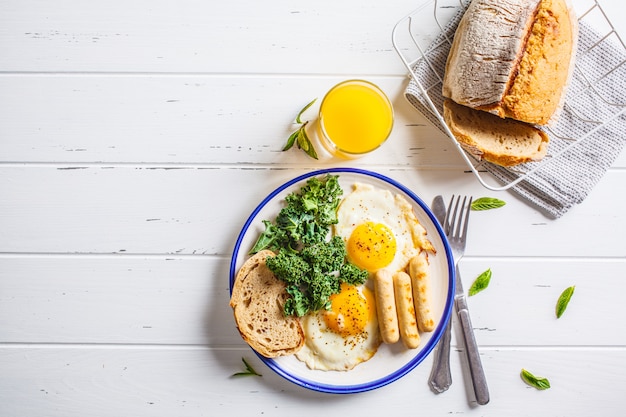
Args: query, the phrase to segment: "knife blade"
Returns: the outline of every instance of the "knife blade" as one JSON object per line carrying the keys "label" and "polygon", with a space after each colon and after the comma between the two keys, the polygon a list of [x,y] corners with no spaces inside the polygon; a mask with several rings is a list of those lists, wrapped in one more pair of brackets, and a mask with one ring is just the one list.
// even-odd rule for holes
{"label": "knife blade", "polygon": [[433,200],[432,209],[433,213],[442,227],[443,227],[445,219],[446,213],[446,208],[445,203],[441,195],[437,195]]}
{"label": "knife blade", "polygon": [[[452,383],[450,367],[450,351],[451,327],[452,317],[450,317],[447,323],[445,330],[434,351],[433,366],[429,380],[429,384],[434,393],[441,393],[447,390]],[[446,206],[442,196],[438,195],[434,198],[431,209],[433,213],[443,229],[446,215]]]}

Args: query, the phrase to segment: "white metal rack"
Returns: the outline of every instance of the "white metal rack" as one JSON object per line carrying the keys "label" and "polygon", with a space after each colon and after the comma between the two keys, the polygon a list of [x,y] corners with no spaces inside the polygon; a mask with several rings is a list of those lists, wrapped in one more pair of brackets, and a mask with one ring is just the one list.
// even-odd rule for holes
{"label": "white metal rack", "polygon": [[579,144],[591,138],[612,123],[621,123],[619,119],[626,110],[626,98],[615,95],[610,87],[619,80],[626,81],[626,46],[615,30],[606,12],[596,0],[577,0],[572,4],[578,20],[579,34],[575,67],[568,88],[565,103],[556,123],[544,128],[550,137],[549,153],[542,161],[523,164],[508,168],[500,167],[485,161],[479,161],[462,149],[442,117],[443,98],[441,92],[445,62],[458,22],[470,0],[430,0],[400,20],[393,29],[392,38],[394,47],[409,72],[411,79],[406,93],[408,100],[449,137],[483,186],[494,191],[505,190],[543,169]]}

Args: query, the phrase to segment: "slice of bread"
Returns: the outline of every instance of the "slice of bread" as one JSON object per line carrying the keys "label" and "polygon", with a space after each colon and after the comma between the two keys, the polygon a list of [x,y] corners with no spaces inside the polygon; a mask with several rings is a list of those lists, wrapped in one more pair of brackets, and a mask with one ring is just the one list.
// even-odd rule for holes
{"label": "slice of bread", "polygon": [[519,164],[543,159],[547,151],[549,139],[546,133],[531,125],[511,119],[503,119],[493,114],[463,106],[448,99],[444,101],[444,120],[462,147],[479,160],[485,160],[501,166],[513,166]]}
{"label": "slice of bread", "polygon": [[285,316],[283,312],[284,303],[288,295],[286,291],[286,284],[275,276],[266,265],[266,258],[275,254],[271,251],[265,250],[257,253],[247,260],[238,272],[234,284],[230,302],[238,329],[243,339],[255,350],[262,355],[269,358],[292,354],[300,350],[304,343],[304,332],[299,318],[291,316]]}

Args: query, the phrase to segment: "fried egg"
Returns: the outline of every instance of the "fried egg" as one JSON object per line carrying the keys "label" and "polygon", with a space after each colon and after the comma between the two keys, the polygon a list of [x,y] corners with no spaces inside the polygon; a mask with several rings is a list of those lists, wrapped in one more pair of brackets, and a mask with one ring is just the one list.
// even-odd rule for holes
{"label": "fried egg", "polygon": [[296,353],[296,357],[301,361],[305,362],[310,369],[329,371],[347,371],[359,364],[370,359],[376,352],[381,343],[379,332],[374,296],[371,290],[364,285],[356,286],[342,283],[340,292],[331,296],[331,306],[329,310],[321,310],[302,318],[302,323],[305,335],[305,342],[303,347]]}
{"label": "fried egg", "polygon": [[379,189],[369,184],[355,183],[351,193],[344,198],[338,208],[337,216],[338,222],[334,227],[334,233],[343,238],[346,243],[349,261],[372,274],[383,268],[387,268],[393,273],[403,270],[407,267],[409,261],[423,249],[428,250],[434,249],[426,237],[426,231],[416,218],[411,204],[400,194],[394,194],[388,190]]}

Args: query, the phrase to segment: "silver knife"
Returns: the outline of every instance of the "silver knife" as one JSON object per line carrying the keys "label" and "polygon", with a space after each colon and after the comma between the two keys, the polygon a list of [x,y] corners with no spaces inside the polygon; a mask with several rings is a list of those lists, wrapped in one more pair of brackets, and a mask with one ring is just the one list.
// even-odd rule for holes
{"label": "silver knife", "polygon": [[[451,331],[450,329],[452,320],[452,316],[450,316],[443,334],[434,352],[434,357],[433,368],[429,379],[429,383],[431,387],[436,393],[440,393],[446,391],[452,383],[450,368],[450,347]],[[446,206],[442,196],[438,194],[433,201],[432,208],[433,213],[442,227],[446,216]]]}
{"label": "silver knife", "polygon": [[[455,305],[462,330],[466,349],[465,350],[467,357],[471,376],[477,403],[481,405],[486,405],[489,401],[489,393],[484,373],[473,333],[464,292],[458,271],[458,266],[457,264],[456,278]],[[450,334],[451,318],[435,352],[435,364],[429,381],[432,387],[438,392],[442,392],[447,390],[452,381],[450,374],[449,362]],[[441,196],[436,196],[433,202],[433,212],[442,226],[444,222],[446,211],[445,204]],[[435,386],[443,388],[440,390],[436,390]]]}

